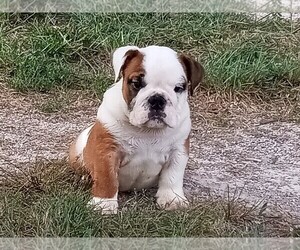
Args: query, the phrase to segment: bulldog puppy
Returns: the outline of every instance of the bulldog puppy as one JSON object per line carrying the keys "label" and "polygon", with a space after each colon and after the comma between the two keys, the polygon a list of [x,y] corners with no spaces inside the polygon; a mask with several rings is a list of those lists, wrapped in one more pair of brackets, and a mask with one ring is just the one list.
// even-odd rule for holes
{"label": "bulldog puppy", "polygon": [[183,178],[188,159],[189,149],[189,136],[191,128],[190,111],[188,103],[188,92],[192,93],[201,81],[203,74],[203,67],[197,62],[188,56],[177,53],[168,47],[152,46],[141,48],[133,46],[117,48],[113,55],[113,65],[116,83],[105,92],[103,100],[98,110],[96,121],[82,132],[71,146],[69,156],[71,165],[77,169],[84,168],[88,171],[93,180],[91,205],[96,209],[100,209],[104,214],[117,212],[118,206],[118,191],[124,191],[144,189],[159,186],[156,195],[158,205],[162,208],[170,210],[186,206],[187,201],[183,191]]}

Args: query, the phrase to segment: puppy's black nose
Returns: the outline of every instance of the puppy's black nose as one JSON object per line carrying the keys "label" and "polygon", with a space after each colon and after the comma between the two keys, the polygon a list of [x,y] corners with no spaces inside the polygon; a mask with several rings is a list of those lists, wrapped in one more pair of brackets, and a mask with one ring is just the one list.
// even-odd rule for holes
{"label": "puppy's black nose", "polygon": [[167,102],[165,98],[161,95],[160,94],[156,94],[152,96],[148,99],[148,101],[150,105],[150,109],[157,110],[155,111],[162,110],[165,108]]}

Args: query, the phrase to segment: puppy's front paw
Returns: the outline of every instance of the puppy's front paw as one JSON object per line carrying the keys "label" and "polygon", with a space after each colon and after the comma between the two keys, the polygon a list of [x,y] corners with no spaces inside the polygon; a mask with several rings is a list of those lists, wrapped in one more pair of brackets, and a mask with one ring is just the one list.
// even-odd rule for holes
{"label": "puppy's front paw", "polygon": [[118,203],[117,199],[113,198],[103,198],[93,197],[93,198],[89,203],[88,201],[88,206],[93,206],[93,209],[97,211],[101,211],[102,214],[117,214],[118,208]]}
{"label": "puppy's front paw", "polygon": [[173,192],[168,192],[164,193],[159,193],[155,196],[157,196],[157,203],[158,205],[161,209],[170,210],[182,209],[188,207],[188,201],[184,195],[177,195]]}

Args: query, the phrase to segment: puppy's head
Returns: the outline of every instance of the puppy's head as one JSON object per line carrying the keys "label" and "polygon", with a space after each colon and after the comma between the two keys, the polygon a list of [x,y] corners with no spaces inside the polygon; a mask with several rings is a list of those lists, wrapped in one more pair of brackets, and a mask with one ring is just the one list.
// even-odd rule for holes
{"label": "puppy's head", "polygon": [[116,77],[116,82],[121,74],[122,80],[122,91],[123,97],[128,107],[129,116],[129,120],[132,125],[140,127],[154,128],[175,127],[184,111],[183,109],[186,105],[188,93],[192,94],[201,81],[203,76],[203,67],[193,59],[185,55],[177,53],[170,48],[157,46],[151,46],[144,48],[140,48],[133,46],[126,46],[116,50],[113,55],[113,64]]}

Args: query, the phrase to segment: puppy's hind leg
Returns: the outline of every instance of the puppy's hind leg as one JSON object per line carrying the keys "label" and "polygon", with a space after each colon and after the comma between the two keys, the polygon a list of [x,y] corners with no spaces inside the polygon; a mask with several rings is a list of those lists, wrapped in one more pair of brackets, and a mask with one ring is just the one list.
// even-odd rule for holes
{"label": "puppy's hind leg", "polygon": [[96,122],[90,133],[86,146],[83,152],[83,160],[86,167],[91,173],[93,183],[92,186],[92,193],[93,197],[89,204],[93,206],[95,210],[101,210],[102,214],[113,214],[117,213],[118,206],[118,202],[117,200],[119,184],[118,179],[118,172],[121,160],[121,155],[118,144],[115,141],[113,137],[103,126],[100,122]]}
{"label": "puppy's hind leg", "polygon": [[119,162],[119,154],[116,152],[111,152],[104,155],[99,155],[92,164],[93,164],[92,181],[93,179],[92,192],[93,197],[89,204],[93,206],[94,210],[101,210],[102,214],[116,214],[118,207],[118,173],[117,173]]}

